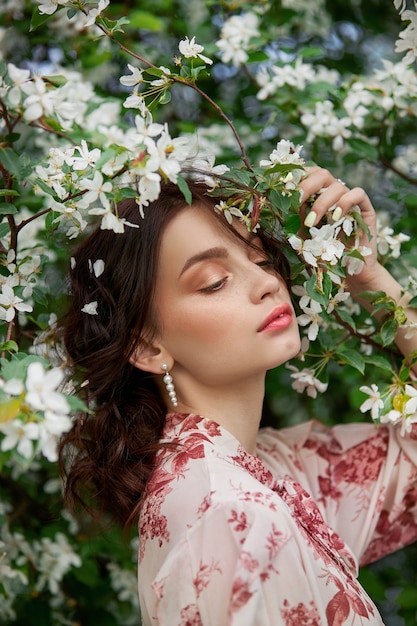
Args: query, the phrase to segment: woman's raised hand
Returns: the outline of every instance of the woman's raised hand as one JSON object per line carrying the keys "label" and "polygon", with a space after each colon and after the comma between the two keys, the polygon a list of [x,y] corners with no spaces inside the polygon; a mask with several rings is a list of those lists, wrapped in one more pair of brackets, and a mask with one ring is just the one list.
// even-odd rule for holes
{"label": "woman's raised hand", "polygon": [[376,213],[368,196],[362,188],[358,187],[350,189],[343,182],[336,178],[327,170],[316,165],[308,169],[308,175],[300,182],[299,187],[302,192],[301,216],[305,227],[317,226],[325,216],[330,216],[330,220],[337,221],[350,213],[360,213],[361,219],[369,231],[367,233],[362,227],[360,237],[355,247],[366,247],[369,251],[366,257],[364,267],[360,274],[348,277],[349,288],[355,287],[353,291],[365,290],[375,283],[376,274],[379,270],[380,266],[377,259],[377,244]]}

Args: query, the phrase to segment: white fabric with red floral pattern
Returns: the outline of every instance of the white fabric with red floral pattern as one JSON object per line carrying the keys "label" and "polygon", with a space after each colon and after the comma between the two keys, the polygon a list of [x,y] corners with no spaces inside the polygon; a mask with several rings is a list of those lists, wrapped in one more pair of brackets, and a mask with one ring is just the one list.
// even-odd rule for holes
{"label": "white fabric with red floral pattern", "polygon": [[360,423],[336,426],[331,429],[313,421],[282,430],[264,429],[259,430],[256,456],[249,455],[230,433],[213,421],[195,415],[169,414],[163,441],[176,444],[160,450],[142,507],[140,520],[139,591],[143,624],[170,626],[375,626],[383,624],[377,609],[357,581],[357,564],[370,562],[417,539],[417,425],[408,437],[400,437],[395,429]]}

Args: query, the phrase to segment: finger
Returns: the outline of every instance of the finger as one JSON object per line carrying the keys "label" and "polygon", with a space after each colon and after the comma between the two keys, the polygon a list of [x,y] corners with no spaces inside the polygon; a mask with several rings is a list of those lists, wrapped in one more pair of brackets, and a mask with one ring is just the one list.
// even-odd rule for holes
{"label": "finger", "polygon": [[302,192],[304,202],[308,201],[308,198],[317,194],[324,188],[326,188],[336,181],[333,175],[326,169],[317,166],[306,168],[307,176],[300,182],[299,187]]}
{"label": "finger", "polygon": [[[344,198],[350,190],[340,181],[334,180],[328,187],[322,188],[316,196],[312,205],[310,205],[310,213],[313,212],[314,219],[314,223],[319,222],[329,211],[334,211],[334,220],[337,221],[341,216],[344,211],[344,207],[340,205],[343,197]],[[310,216],[310,221],[313,222],[313,217]]]}

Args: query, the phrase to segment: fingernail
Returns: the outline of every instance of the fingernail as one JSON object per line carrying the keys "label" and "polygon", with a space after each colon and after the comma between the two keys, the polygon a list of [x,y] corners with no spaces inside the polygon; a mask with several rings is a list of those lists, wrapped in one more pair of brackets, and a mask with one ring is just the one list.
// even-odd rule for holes
{"label": "fingernail", "polygon": [[316,212],[312,210],[307,216],[304,221],[304,225],[307,227],[312,227],[314,224],[317,218],[317,216]]}
{"label": "fingernail", "polygon": [[342,214],[342,208],[339,206],[337,206],[332,214],[332,217],[333,221],[338,221],[340,218]]}

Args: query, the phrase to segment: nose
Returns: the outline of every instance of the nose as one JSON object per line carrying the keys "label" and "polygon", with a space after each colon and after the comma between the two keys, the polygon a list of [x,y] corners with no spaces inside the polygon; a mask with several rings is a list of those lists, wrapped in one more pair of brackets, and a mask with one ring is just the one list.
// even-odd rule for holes
{"label": "nose", "polygon": [[250,280],[251,298],[254,303],[259,302],[270,296],[275,295],[280,291],[282,278],[274,271],[272,267],[256,265],[252,263],[250,274],[247,280]]}

